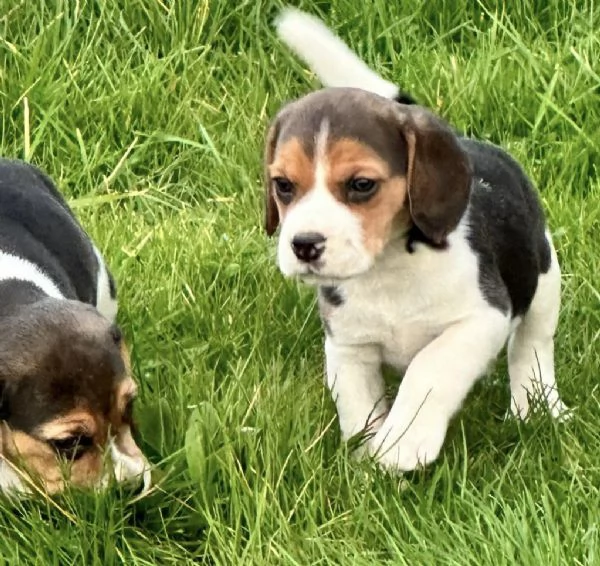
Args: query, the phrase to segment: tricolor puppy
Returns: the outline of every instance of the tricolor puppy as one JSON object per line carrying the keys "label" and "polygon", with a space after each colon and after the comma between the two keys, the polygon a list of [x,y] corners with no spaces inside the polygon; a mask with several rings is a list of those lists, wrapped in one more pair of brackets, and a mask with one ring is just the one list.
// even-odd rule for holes
{"label": "tricolor puppy", "polygon": [[[556,417],[565,409],[556,390],[552,344],[559,312],[560,270],[536,191],[519,165],[499,147],[457,135],[445,122],[423,108],[398,102],[411,100],[373,72],[318,20],[290,8],[282,13],[276,25],[281,38],[313,69],[328,87],[284,106],[272,123],[266,145],[266,230],[270,236],[281,223],[278,246],[278,264],[283,274],[317,286],[326,335],[325,344],[327,382],[335,400],[344,439],[367,430],[368,450],[386,468],[408,471],[437,459],[451,418],[457,412],[470,389],[507,343],[513,414],[526,418],[537,396]],[[381,371],[383,363],[405,372],[396,398],[388,406]]]}
{"label": "tricolor puppy", "polygon": [[103,462],[111,462],[117,480],[139,477],[148,488],[150,477],[147,462],[132,437],[132,405],[137,388],[131,377],[127,351],[119,329],[114,322],[117,311],[114,283],[98,251],[77,221],[51,180],[34,167],[18,161],[0,160],[0,488],[6,492],[30,491],[30,480],[39,480],[48,492],[61,491],[66,480],[80,486],[103,486],[108,478]]}

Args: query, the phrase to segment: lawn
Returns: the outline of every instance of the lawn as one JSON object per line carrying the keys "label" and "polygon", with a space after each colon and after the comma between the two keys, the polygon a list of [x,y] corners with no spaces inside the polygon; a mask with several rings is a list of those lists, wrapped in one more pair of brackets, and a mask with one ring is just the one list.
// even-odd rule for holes
{"label": "lawn", "polygon": [[322,382],[322,333],[312,291],[282,277],[274,264],[274,243],[262,233],[262,145],[267,122],[281,104],[318,86],[313,77],[276,40],[271,24],[280,3],[257,0],[170,1],[166,0],[0,0],[1,155],[28,159],[46,170],[56,181],[107,258],[120,288],[120,320],[132,349],[133,368],[142,390],[136,411],[142,445],[155,467],[155,487],[145,498],[116,487],[103,494],[72,491],[50,500],[41,496],[0,507],[0,558],[9,564],[242,564],[547,565],[600,564],[600,389],[600,179],[600,10],[592,0],[513,0],[505,5],[462,0],[427,2],[324,0],[295,4],[322,17],[372,65],[463,130],[507,147],[522,163],[540,189],[562,265],[564,289],[556,355],[557,375],[564,400],[576,410],[572,421],[559,426],[543,415],[522,426],[503,418],[509,402],[505,360],[476,387],[453,424],[440,460],[428,470],[400,478],[385,474],[369,462],[355,463],[340,442],[334,407]]}

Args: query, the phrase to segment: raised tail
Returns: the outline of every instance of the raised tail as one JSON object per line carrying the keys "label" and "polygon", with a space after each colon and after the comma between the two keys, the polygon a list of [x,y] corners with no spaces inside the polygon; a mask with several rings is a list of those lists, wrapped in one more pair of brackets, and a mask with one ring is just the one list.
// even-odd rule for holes
{"label": "raised tail", "polygon": [[408,95],[404,93],[394,84],[384,79],[374,71],[319,19],[294,8],[287,7],[282,10],[275,22],[276,31],[281,40],[301,59],[306,63],[324,85],[330,87],[350,87],[359,88],[407,104],[415,104],[414,100]]}

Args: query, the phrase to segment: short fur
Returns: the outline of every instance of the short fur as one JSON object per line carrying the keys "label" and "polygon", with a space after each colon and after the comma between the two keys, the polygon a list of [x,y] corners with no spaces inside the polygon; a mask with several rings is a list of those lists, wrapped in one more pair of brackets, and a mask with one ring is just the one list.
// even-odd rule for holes
{"label": "short fur", "polygon": [[[413,103],[411,98],[371,71],[318,20],[294,9],[285,9],[277,22],[278,35],[308,64],[328,87],[284,106],[272,122],[266,144],[266,231],[272,235],[281,223],[277,260],[284,275],[297,277],[321,288],[319,304],[326,331],[325,345],[327,382],[336,402],[343,438],[368,431],[366,448],[384,467],[405,472],[437,459],[450,421],[469,391],[507,342],[513,414],[523,418],[530,414],[532,398],[539,397],[556,417],[566,411],[555,388],[553,342],[560,302],[560,270],[537,194],[522,168],[501,148],[461,136],[437,116]],[[381,368],[384,363],[406,373],[391,407],[385,397]]]}
{"label": "short fur", "polygon": [[98,251],[75,218],[51,180],[34,166],[18,161],[0,160],[0,419],[0,488],[7,492],[28,491],[30,481],[38,480],[50,492],[62,490],[66,477],[75,485],[104,485],[107,477],[104,468],[104,451],[112,452],[114,472],[119,480],[143,476],[146,490],[150,481],[147,462],[131,436],[131,404],[135,395],[135,385],[130,374],[128,353],[114,320],[117,312],[115,284]]}

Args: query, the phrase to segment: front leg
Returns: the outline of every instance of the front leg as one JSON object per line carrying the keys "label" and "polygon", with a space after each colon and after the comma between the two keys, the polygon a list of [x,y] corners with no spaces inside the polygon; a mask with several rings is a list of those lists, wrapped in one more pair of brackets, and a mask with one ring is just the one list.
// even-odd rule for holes
{"label": "front leg", "polygon": [[476,380],[485,372],[488,365],[498,354],[505,343],[509,332],[509,319],[499,311],[491,310],[484,314],[461,321],[448,328],[416,355],[407,370],[389,414],[377,434],[371,439],[370,451],[383,467],[399,471],[410,471],[421,465],[426,465],[436,459],[442,447],[450,420],[458,410]]}
{"label": "front leg", "polygon": [[336,404],[342,437],[346,441],[356,434],[364,431],[373,432],[379,428],[387,410],[384,381],[381,374],[381,356],[379,348],[373,345],[343,346],[335,345],[328,336],[325,343],[327,384]]}

